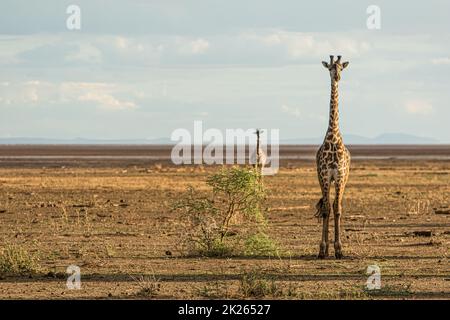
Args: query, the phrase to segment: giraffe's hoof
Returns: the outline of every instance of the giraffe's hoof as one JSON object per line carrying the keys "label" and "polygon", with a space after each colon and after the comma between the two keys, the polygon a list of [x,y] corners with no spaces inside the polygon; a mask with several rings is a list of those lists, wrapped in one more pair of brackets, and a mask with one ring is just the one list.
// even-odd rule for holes
{"label": "giraffe's hoof", "polygon": [[341,245],[340,241],[336,241],[334,245],[335,251],[335,255],[336,259],[341,259],[343,258],[342,249],[342,243]]}
{"label": "giraffe's hoof", "polygon": [[327,257],[328,255],[328,245],[325,243],[321,243],[319,248],[319,252],[318,257],[319,259],[323,259]]}

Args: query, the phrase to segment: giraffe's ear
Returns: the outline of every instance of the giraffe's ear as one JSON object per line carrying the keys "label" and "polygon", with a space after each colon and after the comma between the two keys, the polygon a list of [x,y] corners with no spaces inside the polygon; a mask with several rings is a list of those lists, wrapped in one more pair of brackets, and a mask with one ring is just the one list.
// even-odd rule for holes
{"label": "giraffe's ear", "polygon": [[329,64],[327,62],[323,61],[322,60],[322,65],[326,68],[328,69],[329,68]]}
{"label": "giraffe's ear", "polygon": [[342,65],[342,69],[345,69],[349,64],[349,62],[344,62]]}

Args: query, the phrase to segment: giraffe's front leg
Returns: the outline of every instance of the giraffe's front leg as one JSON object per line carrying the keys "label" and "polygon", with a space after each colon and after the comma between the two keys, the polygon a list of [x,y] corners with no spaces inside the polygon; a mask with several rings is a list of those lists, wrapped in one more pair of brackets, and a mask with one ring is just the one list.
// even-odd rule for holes
{"label": "giraffe's front leg", "polygon": [[322,230],[322,239],[320,245],[318,259],[322,259],[328,256],[329,252],[329,220],[331,208],[330,209],[329,194],[329,190],[328,185],[325,185],[323,189],[323,197],[320,203],[321,205],[319,214],[322,219],[323,223]]}
{"label": "giraffe's front leg", "polygon": [[342,196],[343,190],[345,186],[341,185],[336,187],[336,196],[335,200],[333,204],[333,208],[335,224],[335,240],[334,244],[335,252],[335,257],[340,260],[343,256],[342,251],[342,244],[340,240],[340,221],[342,210]]}

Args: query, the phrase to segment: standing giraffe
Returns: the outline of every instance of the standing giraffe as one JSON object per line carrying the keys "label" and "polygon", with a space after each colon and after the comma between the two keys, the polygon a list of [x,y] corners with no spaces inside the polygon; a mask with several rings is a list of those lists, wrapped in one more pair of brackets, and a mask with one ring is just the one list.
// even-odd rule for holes
{"label": "standing giraffe", "polygon": [[338,260],[343,257],[342,250],[342,245],[340,239],[340,219],[342,211],[342,200],[345,187],[348,179],[350,166],[350,154],[343,141],[339,128],[338,93],[338,83],[340,79],[341,71],[348,66],[349,62],[341,63],[341,56],[338,56],[337,61],[334,61],[334,56],[330,56],[330,63],[322,62],[323,66],[329,70],[331,81],[330,115],[328,129],[323,143],[319,149],[316,156],[318,177],[322,192],[322,197],[316,205],[317,211],[316,216],[323,219],[322,238],[318,257],[322,259],[328,256],[329,248],[328,231],[330,212],[331,214],[330,195],[330,188],[333,181],[335,185],[335,198],[333,204],[333,208],[335,227],[335,240],[334,244],[335,252],[335,256]]}
{"label": "standing giraffe", "polygon": [[254,165],[255,168],[261,172],[265,165],[267,161],[267,158],[261,146],[260,141],[260,134],[264,131],[260,129],[256,129],[255,133],[257,137],[257,140],[256,149],[251,155],[250,159],[250,163]]}

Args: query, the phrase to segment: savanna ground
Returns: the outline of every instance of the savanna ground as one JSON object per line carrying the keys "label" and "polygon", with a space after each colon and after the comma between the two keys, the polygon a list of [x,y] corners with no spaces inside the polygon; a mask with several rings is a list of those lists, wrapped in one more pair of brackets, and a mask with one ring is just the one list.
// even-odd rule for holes
{"label": "savanna ground", "polygon": [[[391,158],[374,160],[357,158],[353,160],[350,179],[344,196],[343,235],[344,260],[335,260],[331,246],[331,258],[316,260],[321,232],[321,225],[314,216],[316,203],[320,196],[314,161],[310,159],[283,160],[278,175],[264,177],[264,183],[269,193],[267,202],[270,236],[279,244],[279,256],[250,256],[240,255],[224,258],[211,258],[184,255],[180,247],[180,239],[185,229],[177,214],[168,208],[191,185],[201,192],[206,191],[205,177],[218,169],[213,166],[174,166],[165,161],[139,159],[131,160],[69,160],[13,158],[9,147],[3,147],[0,165],[0,253],[10,251],[21,257],[24,271],[0,273],[0,299],[44,298],[57,299],[88,298],[145,298],[168,299],[255,298],[296,299],[437,298],[450,299],[450,270],[449,266],[450,230],[450,160],[446,158],[415,159]],[[365,291],[367,266],[374,264],[381,268],[381,291]],[[81,290],[69,290],[66,286],[66,268],[71,264],[81,267]],[[264,288],[251,290],[252,286]]]}

